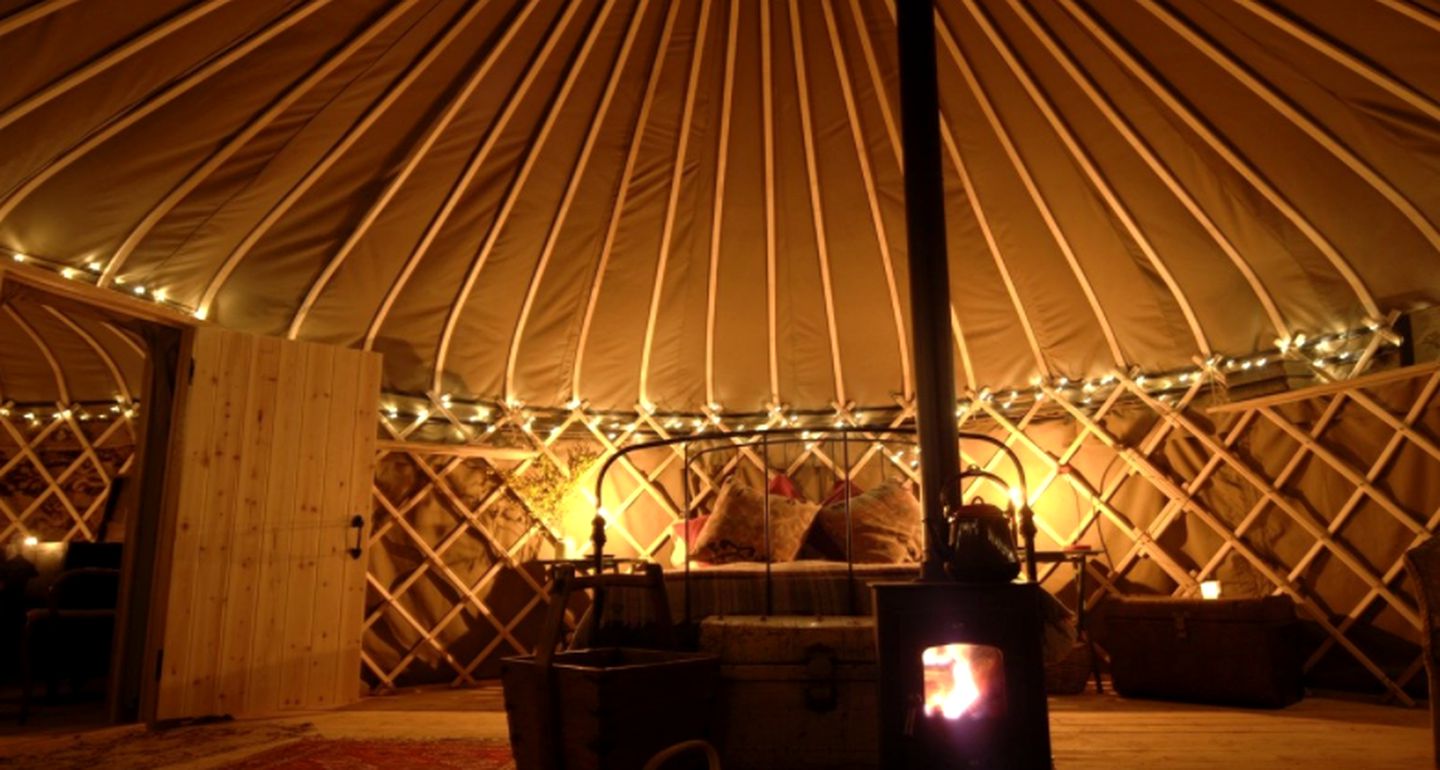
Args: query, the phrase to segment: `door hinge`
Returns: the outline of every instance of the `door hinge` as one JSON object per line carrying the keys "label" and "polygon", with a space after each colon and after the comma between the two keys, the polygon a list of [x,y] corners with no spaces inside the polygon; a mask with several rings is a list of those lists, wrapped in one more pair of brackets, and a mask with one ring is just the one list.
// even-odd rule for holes
{"label": "door hinge", "polygon": [[163,664],[164,650],[162,648],[157,651],[156,657],[155,672],[154,676],[157,682],[161,680],[163,672]]}

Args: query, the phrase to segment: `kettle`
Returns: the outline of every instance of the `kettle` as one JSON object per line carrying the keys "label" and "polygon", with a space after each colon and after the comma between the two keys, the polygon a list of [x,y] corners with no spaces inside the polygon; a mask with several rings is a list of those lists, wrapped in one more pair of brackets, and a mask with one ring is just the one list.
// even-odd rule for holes
{"label": "kettle", "polygon": [[[956,582],[1009,582],[1014,580],[1020,572],[1020,563],[1014,528],[1006,512],[994,505],[978,500],[954,505],[948,496],[943,502],[942,515],[947,528],[941,553],[946,574]],[[957,481],[972,473],[967,472],[955,477]]]}

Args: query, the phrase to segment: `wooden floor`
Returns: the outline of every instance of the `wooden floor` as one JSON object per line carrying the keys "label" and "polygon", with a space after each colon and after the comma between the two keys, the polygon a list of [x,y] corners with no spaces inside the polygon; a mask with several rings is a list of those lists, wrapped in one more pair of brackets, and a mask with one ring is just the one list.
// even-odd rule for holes
{"label": "wooden floor", "polygon": [[[1243,768],[1249,770],[1333,768],[1337,770],[1410,770],[1432,767],[1428,713],[1420,709],[1403,709],[1315,696],[1282,711],[1252,711],[1122,699],[1114,696],[1084,695],[1051,699],[1051,720],[1055,765],[1060,770],[1186,769]],[[470,690],[431,690],[368,699],[349,709],[190,727],[151,734],[132,726],[72,733],[51,729],[39,735],[14,735],[0,739],[0,766],[83,770],[145,768],[219,768],[257,752],[306,737],[425,739],[458,738],[505,740],[506,729],[499,689],[489,687]]]}

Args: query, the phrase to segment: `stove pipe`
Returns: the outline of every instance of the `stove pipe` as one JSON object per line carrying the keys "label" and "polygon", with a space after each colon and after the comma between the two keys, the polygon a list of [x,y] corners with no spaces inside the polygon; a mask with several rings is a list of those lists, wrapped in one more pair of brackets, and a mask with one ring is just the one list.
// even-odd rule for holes
{"label": "stove pipe", "polygon": [[936,581],[947,579],[936,535],[947,530],[944,514],[946,482],[961,469],[954,413],[956,398],[950,317],[950,293],[939,125],[939,112],[933,0],[897,0],[900,71],[900,97],[906,206],[909,283],[912,314],[912,346],[917,388],[916,398],[921,470],[921,494],[927,545],[921,573],[923,580]]}

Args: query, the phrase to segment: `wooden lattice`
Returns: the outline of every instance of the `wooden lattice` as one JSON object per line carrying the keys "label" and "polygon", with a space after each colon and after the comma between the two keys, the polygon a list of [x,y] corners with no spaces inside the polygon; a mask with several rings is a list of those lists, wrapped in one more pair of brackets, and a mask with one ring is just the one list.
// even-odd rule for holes
{"label": "wooden lattice", "polygon": [[[1424,365],[1225,405],[1212,378],[1198,376],[1162,397],[1136,378],[1117,375],[1111,388],[1093,395],[1043,385],[1042,396],[1018,411],[985,394],[971,394],[956,416],[963,429],[989,431],[1019,453],[1026,466],[1043,549],[1087,543],[1104,554],[1088,563],[1091,608],[1110,595],[1140,593],[1198,596],[1200,582],[1220,578],[1230,594],[1287,594],[1316,631],[1306,669],[1339,655],[1338,663],[1362,669],[1397,702],[1413,703],[1407,688],[1420,670],[1417,604],[1401,583],[1403,551],[1440,526],[1440,490],[1415,479],[1440,479],[1440,413],[1434,406],[1440,367]],[[377,560],[400,545],[419,556],[404,570],[371,570],[364,659],[368,681],[382,688],[421,680],[469,684],[493,671],[499,656],[528,651],[547,587],[525,560],[554,552],[563,537],[585,538],[587,531],[563,531],[527,509],[513,482],[543,467],[566,469],[566,451],[580,445],[603,453],[676,431],[680,421],[639,412],[621,420],[575,410],[541,431],[518,409],[480,427],[457,418],[443,400],[433,399],[429,413],[408,419],[385,415],[381,467],[410,467],[413,483],[376,482],[376,528],[370,544]],[[620,482],[604,503],[612,551],[667,562],[674,522],[686,513],[675,482],[684,453],[674,447],[624,457],[612,472]],[[843,458],[836,443],[817,439],[795,454],[792,468],[813,462],[858,476],[876,463],[913,478],[914,457],[878,441],[852,442]],[[695,421],[717,430],[784,424],[784,414],[745,420],[711,412]],[[441,422],[467,443],[448,447],[410,441],[421,428]],[[487,558],[463,571],[447,555],[468,539],[482,545]],[[1041,576],[1048,589],[1074,593],[1070,570],[1051,565]],[[705,507],[718,479],[699,469],[692,508]],[[997,452],[966,453],[965,462],[1006,474]],[[764,466],[756,452],[741,447],[729,455],[726,471],[741,463]],[[1375,642],[1377,631],[1402,643],[1410,658],[1397,666],[1393,650]],[[909,403],[888,412],[887,424],[900,425],[914,418]],[[443,527],[416,520],[421,509],[449,517]]]}
{"label": "wooden lattice", "polygon": [[110,406],[58,405],[47,408],[9,404],[0,409],[0,542],[8,542],[18,534],[46,541],[93,541],[97,537],[99,523],[115,478],[128,472],[135,455],[135,404],[127,403]]}

